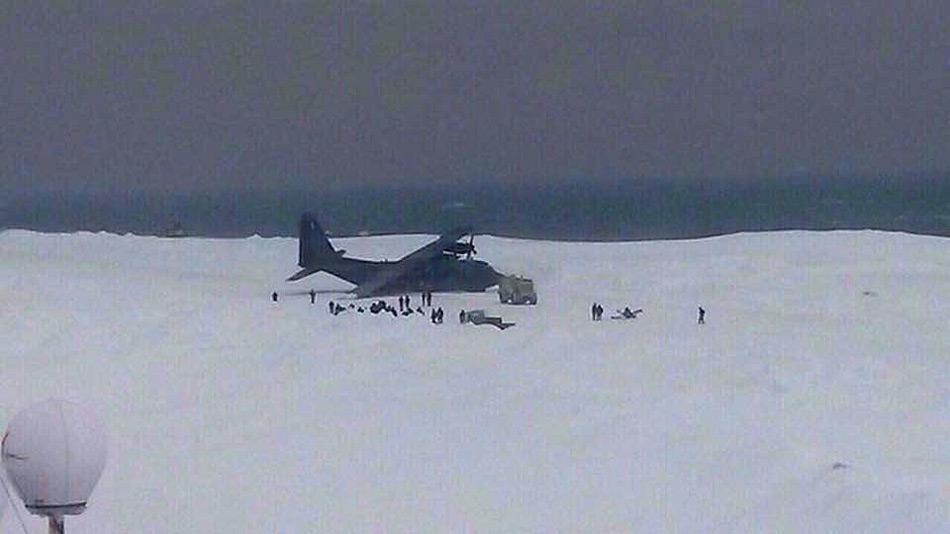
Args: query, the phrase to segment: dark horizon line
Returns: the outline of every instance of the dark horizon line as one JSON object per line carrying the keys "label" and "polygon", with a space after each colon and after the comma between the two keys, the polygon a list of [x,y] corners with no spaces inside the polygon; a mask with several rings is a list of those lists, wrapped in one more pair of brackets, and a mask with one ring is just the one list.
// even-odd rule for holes
{"label": "dark horizon line", "polygon": [[293,236],[300,213],[315,210],[326,228],[338,235],[436,234],[452,225],[469,224],[481,233],[515,238],[596,241],[696,238],[746,231],[791,230],[871,229],[950,236],[950,178],[943,176],[929,176],[912,180],[889,177],[857,177],[831,181],[806,177],[796,181],[746,183],[740,186],[717,183],[626,182],[614,186],[575,182],[554,186],[534,183],[493,186],[472,183],[458,188],[377,186],[353,187],[347,190],[287,189],[262,192],[237,188],[224,193],[129,191],[114,194],[48,192],[0,202],[0,226],[45,231],[109,230],[114,232],[162,235],[178,222],[190,234],[210,237]]}
{"label": "dark horizon line", "polygon": [[[703,239],[743,234],[777,233],[790,232],[856,232],[869,231],[887,233],[901,233],[910,235],[950,239],[950,233],[932,233],[903,229],[853,226],[831,227],[783,227],[752,229],[744,229],[685,235],[662,235],[625,238],[605,238],[589,237],[566,238],[525,235],[516,235],[503,232],[474,232],[474,236],[485,236],[516,240],[541,241],[560,243],[614,243],[660,241],[678,241]],[[179,236],[172,236],[134,231],[123,232],[106,229],[79,229],[70,231],[54,230],[42,230],[25,227],[10,226],[0,228],[0,233],[11,231],[27,232],[44,235],[69,235],[85,233],[94,234],[105,234],[117,236],[150,237],[165,239],[190,239],[239,240],[255,238],[268,239],[297,239],[297,234],[264,234],[212,235],[190,234]],[[381,231],[366,233],[347,233],[335,234],[327,231],[329,239],[347,239],[369,237],[413,236],[437,236],[441,234],[421,231]]]}
{"label": "dark horizon line", "polygon": [[717,189],[724,188],[753,189],[762,187],[807,186],[827,187],[837,185],[853,185],[869,182],[889,182],[950,180],[950,170],[915,170],[906,172],[818,173],[798,173],[769,177],[722,177],[646,176],[611,178],[566,178],[521,181],[490,178],[476,179],[461,183],[410,181],[400,184],[388,182],[376,183],[359,181],[352,183],[335,183],[330,185],[270,184],[225,185],[174,190],[160,187],[98,187],[84,188],[67,185],[59,188],[50,186],[22,188],[8,187],[7,194],[18,197],[41,196],[56,194],[87,196],[138,194],[176,196],[245,193],[257,194],[326,192],[330,194],[350,193],[354,191],[415,191],[436,192],[456,189],[465,190],[481,187],[493,187],[503,189],[520,189],[586,187],[671,187],[700,185]]}

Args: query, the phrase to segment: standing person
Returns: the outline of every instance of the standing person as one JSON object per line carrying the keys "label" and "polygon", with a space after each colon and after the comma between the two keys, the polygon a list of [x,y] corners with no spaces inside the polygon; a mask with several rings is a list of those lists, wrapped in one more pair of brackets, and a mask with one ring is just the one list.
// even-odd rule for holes
{"label": "standing person", "polygon": [[706,311],[700,306],[698,309],[698,324],[705,324],[705,317]]}
{"label": "standing person", "polygon": [[309,292],[310,300],[311,304],[314,304],[315,302],[316,297],[316,293],[314,289],[311,289]]}
{"label": "standing person", "polygon": [[335,305],[334,307],[334,303],[332,300],[328,302],[329,313],[332,314],[334,313]]}
{"label": "standing person", "polygon": [[409,295],[405,295],[405,304],[407,308],[410,307],[411,307],[411,302],[410,297]]}
{"label": "standing person", "polygon": [[399,296],[398,299],[399,312],[402,312],[404,309],[404,303],[403,296]]}
{"label": "standing person", "polygon": [[442,324],[444,320],[444,311],[440,306],[437,310],[437,322],[438,324]]}
{"label": "standing person", "polygon": [[602,320],[604,309],[600,304],[597,305],[598,309],[597,318],[598,321]]}
{"label": "standing person", "polygon": [[592,304],[591,309],[591,313],[592,321],[597,321],[598,319],[597,314],[598,316],[598,305],[596,302]]}
{"label": "standing person", "polygon": [[274,303],[278,302],[278,293],[275,291],[274,291],[271,296],[272,300]]}

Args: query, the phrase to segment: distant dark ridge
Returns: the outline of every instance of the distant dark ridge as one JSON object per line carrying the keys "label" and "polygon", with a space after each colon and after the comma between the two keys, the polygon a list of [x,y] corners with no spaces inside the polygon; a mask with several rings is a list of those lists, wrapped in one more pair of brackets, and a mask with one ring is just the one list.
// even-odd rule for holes
{"label": "distant dark ridge", "polygon": [[753,184],[703,182],[596,184],[578,183],[549,186],[507,186],[489,185],[450,190],[443,188],[355,188],[332,192],[306,191],[229,191],[213,193],[173,194],[149,192],[21,195],[0,203],[0,227],[24,228],[42,231],[69,232],[81,230],[160,235],[180,222],[185,234],[211,237],[294,236],[300,212],[315,211],[327,229],[336,235],[423,233],[433,234],[456,224],[470,224],[480,233],[522,238],[595,241],[693,238],[747,231],[788,230],[875,229],[950,236],[950,176],[923,178],[856,178],[825,180],[804,178]]}

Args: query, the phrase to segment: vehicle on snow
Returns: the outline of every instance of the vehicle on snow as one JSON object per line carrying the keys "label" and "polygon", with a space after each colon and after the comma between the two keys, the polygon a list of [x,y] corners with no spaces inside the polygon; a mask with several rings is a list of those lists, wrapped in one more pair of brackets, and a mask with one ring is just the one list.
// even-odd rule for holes
{"label": "vehicle on snow", "polygon": [[459,316],[461,324],[470,323],[477,325],[490,325],[502,330],[515,325],[515,323],[505,322],[501,317],[493,316],[487,316],[484,310],[480,309],[475,310],[461,310]]}
{"label": "vehicle on snow", "polygon": [[532,279],[518,276],[502,276],[499,280],[498,294],[500,302],[509,304],[532,305],[537,304],[538,299]]}

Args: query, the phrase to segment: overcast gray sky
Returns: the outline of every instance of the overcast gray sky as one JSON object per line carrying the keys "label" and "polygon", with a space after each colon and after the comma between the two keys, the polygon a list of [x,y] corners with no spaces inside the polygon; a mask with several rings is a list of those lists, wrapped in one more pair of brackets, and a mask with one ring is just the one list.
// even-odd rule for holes
{"label": "overcast gray sky", "polygon": [[487,179],[509,182],[646,177],[730,177],[760,179],[802,174],[950,171],[950,2],[935,0],[644,2],[273,2],[103,0],[96,2],[14,0],[0,4],[0,171],[6,187],[203,189],[235,186],[330,187],[348,184],[414,183],[451,184]]}

